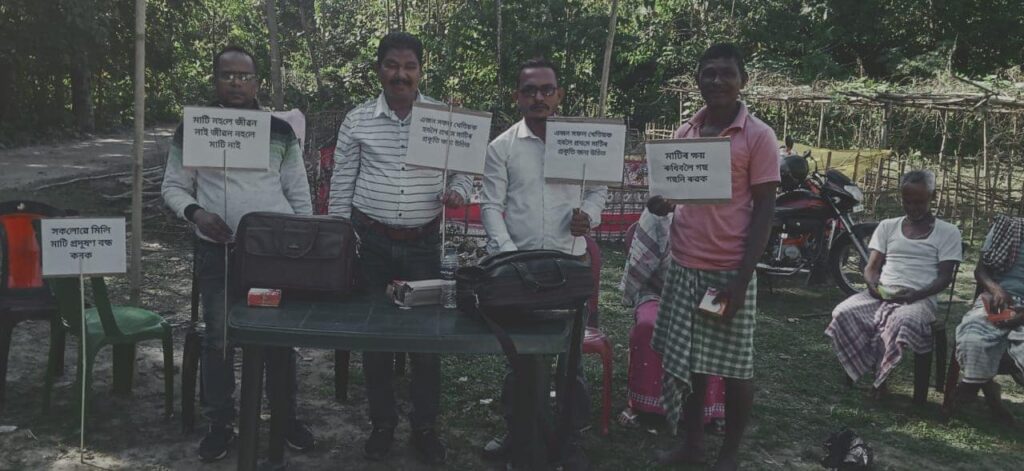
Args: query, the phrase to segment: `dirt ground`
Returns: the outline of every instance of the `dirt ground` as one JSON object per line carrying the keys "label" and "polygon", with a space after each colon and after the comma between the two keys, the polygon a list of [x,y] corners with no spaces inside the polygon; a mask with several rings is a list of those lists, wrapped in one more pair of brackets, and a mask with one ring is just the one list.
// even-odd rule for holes
{"label": "dirt ground", "polygon": [[[25,188],[42,183],[98,174],[130,170],[133,157],[133,137],[129,132],[52,145],[42,145],[0,150],[0,189]],[[147,129],[145,137],[145,157],[146,167],[162,162],[166,154],[169,140],[174,131],[173,126],[165,125]]]}

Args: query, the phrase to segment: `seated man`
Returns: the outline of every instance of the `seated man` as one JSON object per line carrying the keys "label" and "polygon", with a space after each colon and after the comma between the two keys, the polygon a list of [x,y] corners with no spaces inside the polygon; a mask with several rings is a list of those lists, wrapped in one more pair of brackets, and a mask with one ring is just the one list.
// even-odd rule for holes
{"label": "seated man", "polygon": [[985,388],[987,402],[994,415],[1000,420],[1012,423],[1014,418],[1001,402],[999,385],[991,380],[998,372],[1001,359],[1007,352],[1012,359],[1015,367],[1024,371],[1024,317],[1019,312],[1009,319],[998,321],[990,320],[986,312],[985,303],[994,314],[1008,307],[1022,306],[1024,296],[1024,257],[1019,256],[1021,241],[1024,236],[1024,219],[997,216],[983,244],[980,261],[975,271],[975,278],[984,291],[975,302],[974,306],[963,318],[956,331],[957,359],[961,366],[962,378],[956,390],[960,398],[974,398],[980,388]]}
{"label": "seated man", "polygon": [[830,337],[839,360],[847,375],[855,381],[872,369],[876,370],[874,385],[876,398],[884,393],[885,381],[908,347],[915,353],[928,353],[933,349],[932,327],[936,305],[935,295],[946,289],[952,281],[955,267],[962,260],[961,235],[956,226],[936,218],[930,211],[930,203],[934,194],[934,174],[917,169],[904,175],[901,182],[902,204],[905,216],[882,221],[875,231],[869,244],[870,256],[863,273],[869,289],[845,300],[834,309],[832,321],[824,333]]}

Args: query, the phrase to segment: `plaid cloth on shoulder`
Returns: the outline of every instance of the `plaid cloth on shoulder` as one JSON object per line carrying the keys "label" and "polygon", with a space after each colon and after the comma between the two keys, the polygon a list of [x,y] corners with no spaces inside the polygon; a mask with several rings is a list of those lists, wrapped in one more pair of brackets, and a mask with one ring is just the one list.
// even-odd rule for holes
{"label": "plaid cloth on shoulder", "polygon": [[1024,233],[1024,220],[1003,215],[996,215],[991,228],[992,238],[989,247],[981,252],[981,263],[997,274],[1004,273],[1014,266],[1019,255],[1020,246]]}
{"label": "plaid cloth on shoulder", "polygon": [[726,321],[698,312],[698,306],[708,287],[723,287],[736,275],[738,271],[707,271],[685,268],[674,262],[670,265],[662,296],[661,304],[651,345],[662,357],[664,372],[662,402],[673,434],[681,414],[683,402],[691,391],[691,373],[730,378],[747,379],[753,378],[753,358],[757,284],[755,275],[747,286],[744,305],[731,320]]}

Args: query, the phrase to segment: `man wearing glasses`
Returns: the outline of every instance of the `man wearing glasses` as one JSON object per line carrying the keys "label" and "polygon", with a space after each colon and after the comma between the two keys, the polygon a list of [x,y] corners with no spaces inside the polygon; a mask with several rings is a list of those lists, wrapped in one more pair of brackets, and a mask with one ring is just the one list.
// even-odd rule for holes
{"label": "man wearing glasses", "polygon": [[[267,170],[231,169],[225,178],[223,170],[215,168],[184,168],[182,158],[183,126],[179,125],[170,146],[162,190],[165,203],[181,217],[194,224],[199,241],[194,262],[198,273],[198,284],[206,327],[201,355],[202,375],[202,411],[209,423],[209,429],[199,446],[199,456],[204,461],[216,461],[225,457],[234,438],[234,373],[233,348],[224,353],[224,249],[231,243],[239,220],[247,212],[262,211],[310,215],[312,211],[308,182],[297,138],[287,122],[275,117],[271,120],[270,164]],[[214,81],[216,101],[210,106],[245,109],[260,109],[257,99],[258,81],[255,60],[245,49],[228,46],[214,57]],[[289,418],[285,442],[292,450],[305,451],[314,448],[315,440],[309,429],[295,418],[295,356],[293,352],[289,391]],[[223,210],[225,192],[229,192],[227,219],[216,212]]]}
{"label": "man wearing glasses", "polygon": [[[334,156],[335,166],[331,182],[329,214],[350,219],[359,239],[360,274],[367,289],[374,295],[382,295],[389,281],[434,279],[440,275],[442,204],[457,207],[468,201],[473,181],[466,175],[450,173],[447,182],[441,170],[410,167],[405,164],[413,103],[440,103],[419,91],[423,60],[423,45],[418,38],[403,32],[391,32],[378,43],[375,68],[382,92],[349,112],[340,127]],[[430,466],[446,461],[446,449],[437,432],[437,421],[440,410],[441,360],[438,354],[410,353],[412,376],[409,386],[411,443],[419,461]],[[393,352],[364,352],[362,358],[372,431],[364,444],[364,457],[372,461],[383,461],[390,453],[399,419],[393,376]]]}
{"label": "man wearing glasses", "polygon": [[[550,249],[585,257],[586,243],[582,236],[598,225],[607,197],[607,187],[598,185],[587,185],[580,202],[581,189],[579,184],[549,183],[544,181],[544,155],[547,117],[554,115],[564,95],[564,91],[558,84],[556,66],[545,58],[530,59],[520,66],[514,98],[523,118],[489,144],[485,164],[481,210],[483,224],[488,236],[488,249],[491,253],[520,250]],[[571,434],[562,450],[555,450],[555,457],[565,469],[587,469],[587,461],[579,446],[579,431],[587,425],[590,401],[581,370],[576,373],[575,397],[571,398]],[[521,449],[515,444],[522,432],[510,430],[509,440],[495,439],[485,450],[485,456],[508,457],[507,449]],[[513,378],[511,373],[506,376],[502,398],[507,423],[511,426],[512,409],[511,386]],[[522,361],[531,372],[550,368],[549,359]],[[538,419],[544,437],[550,432],[545,419]],[[519,456],[513,453],[511,466],[516,467]],[[564,358],[559,358],[559,371],[565,368]],[[557,384],[557,390],[563,391],[565,384]]]}

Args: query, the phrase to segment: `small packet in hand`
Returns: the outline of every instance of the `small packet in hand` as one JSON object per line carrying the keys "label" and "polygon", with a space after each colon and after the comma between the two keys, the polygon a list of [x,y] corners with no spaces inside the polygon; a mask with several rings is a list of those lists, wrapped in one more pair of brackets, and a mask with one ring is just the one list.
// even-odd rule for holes
{"label": "small packet in hand", "polygon": [[1012,307],[1007,307],[998,312],[994,312],[990,304],[991,298],[983,295],[982,300],[987,316],[987,320],[991,323],[996,323],[1010,320],[1017,313]]}
{"label": "small packet in hand", "polygon": [[699,306],[699,310],[707,314],[718,317],[723,316],[726,308],[727,302],[716,303],[715,300],[719,292],[717,288],[709,287],[706,292]]}

